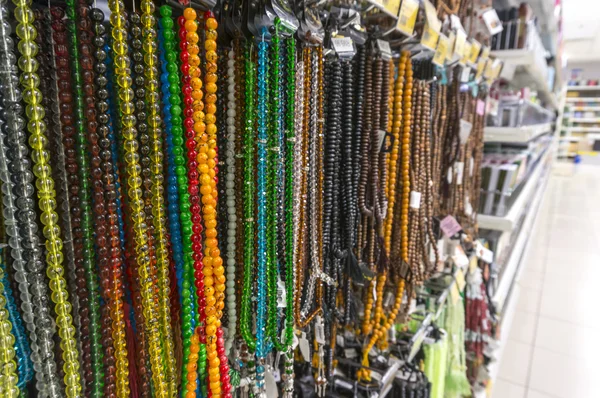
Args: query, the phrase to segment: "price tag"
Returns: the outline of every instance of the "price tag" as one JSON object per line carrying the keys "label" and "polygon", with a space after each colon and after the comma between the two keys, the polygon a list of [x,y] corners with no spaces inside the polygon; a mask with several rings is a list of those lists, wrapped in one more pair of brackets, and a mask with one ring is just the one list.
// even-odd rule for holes
{"label": "price tag", "polygon": [[389,42],[384,40],[378,39],[377,42],[377,46],[382,56],[385,60],[389,60],[392,58],[392,54]]}
{"label": "price tag", "polygon": [[411,190],[410,197],[409,206],[414,209],[418,209],[420,208],[421,194],[420,192],[412,191]]}
{"label": "price tag", "polygon": [[355,54],[356,50],[355,51],[354,43],[352,39],[348,37],[335,37],[331,39],[333,47],[337,54],[342,58],[351,57]]}
{"label": "price tag", "polygon": [[433,58],[433,63],[438,66],[443,67],[447,58],[449,47],[449,38],[444,35],[440,33],[435,54]]}
{"label": "price tag", "polygon": [[440,227],[445,235],[449,238],[450,238],[455,235],[462,230],[461,226],[456,220],[453,216],[449,215],[442,219],[442,220],[440,224]]}
{"label": "price tag", "polygon": [[448,169],[447,176],[447,180],[449,184],[451,184],[453,180],[453,171],[452,167],[449,167]]}
{"label": "price tag", "polygon": [[316,340],[318,344],[325,345],[326,343],[324,327],[323,320],[321,316],[317,316],[316,318],[315,325],[315,340]]}
{"label": "price tag", "polygon": [[424,5],[426,20],[422,38],[421,39],[421,44],[425,47],[435,52],[438,39],[440,34],[441,28],[441,23],[437,17],[437,12],[435,8],[432,3],[428,0],[424,0]]}
{"label": "price tag", "polygon": [[299,348],[302,355],[305,361],[306,362],[310,363],[311,362],[310,351],[310,345],[305,332],[302,332],[299,341]]}
{"label": "price tag", "polygon": [[478,115],[483,116],[485,112],[485,101],[478,99],[477,102],[476,111]]}
{"label": "price tag", "polygon": [[489,58],[490,52],[490,47],[488,46],[484,46],[482,52],[481,57],[479,58],[484,58],[482,59],[487,60]]}
{"label": "price tag", "polygon": [[356,358],[358,355],[358,353],[356,349],[352,348],[348,348],[344,349],[344,354],[346,358],[351,359]]}
{"label": "price tag", "polygon": [[464,162],[456,162],[455,165],[457,180],[456,184],[458,185],[462,185],[463,181],[464,169]]}
{"label": "price tag", "polygon": [[388,13],[394,16],[398,15],[399,6],[400,4],[400,0],[377,0],[373,1],[369,1],[374,4],[378,7],[378,8],[386,10]]}
{"label": "price tag", "polygon": [[455,281],[456,279],[456,283],[458,286],[459,291],[463,291],[464,288],[466,284],[465,277],[464,273],[463,273],[462,269],[459,269],[456,274]]}
{"label": "price tag", "polygon": [[455,39],[453,52],[458,56],[461,61],[464,56],[465,48],[467,36],[464,30],[460,29],[456,29],[456,37]]}
{"label": "price tag", "polygon": [[470,43],[467,41],[465,41],[462,55],[461,60],[460,58],[459,64],[464,66],[468,64],[471,48],[471,43]]}
{"label": "price tag", "polygon": [[502,23],[499,18],[495,9],[493,8],[488,8],[482,12],[482,18],[487,28],[490,33],[490,35],[494,35],[501,32],[503,29]]}
{"label": "price tag", "polygon": [[475,271],[475,270],[478,266],[478,257],[475,256],[471,258],[469,265],[469,273],[471,273]]}
{"label": "price tag", "polygon": [[277,308],[283,308],[287,307],[286,293],[285,284],[281,279],[278,279],[277,284]]}
{"label": "price tag", "polygon": [[454,50],[456,38],[456,35],[452,30],[449,34],[448,48],[446,52],[446,59],[449,63],[453,60],[454,56]]}
{"label": "price tag", "polygon": [[469,263],[469,259],[460,245],[459,244],[455,246],[455,251],[452,257],[454,263],[458,268],[462,269],[466,268]]}
{"label": "price tag", "polygon": [[467,66],[464,66],[461,72],[460,79],[460,81],[461,83],[465,83],[469,82],[470,78],[469,80],[470,76],[471,68]]}
{"label": "price tag", "polygon": [[460,298],[460,293],[456,284],[455,282],[454,284],[452,284],[450,291],[451,301],[452,299],[452,304],[455,305],[457,304]]}
{"label": "price tag", "polygon": [[377,144],[376,148],[383,148],[385,137],[386,135],[386,131],[382,130],[378,130],[377,132],[378,136],[378,146]]}
{"label": "price tag", "polygon": [[503,63],[501,60],[497,59],[495,59],[492,65],[493,72],[492,73],[492,79],[496,79],[499,77],[503,67]]}
{"label": "price tag", "polygon": [[475,158],[471,157],[469,159],[469,177],[471,177],[473,176],[474,164],[474,159]]}
{"label": "price tag", "polygon": [[345,340],[343,335],[337,334],[336,337],[336,343],[338,347],[344,348],[345,346]]}
{"label": "price tag", "polygon": [[476,73],[475,80],[479,82],[481,79],[483,75],[484,70],[486,65],[487,60],[482,57],[480,57],[477,63],[476,69]]}
{"label": "price tag", "polygon": [[468,122],[463,119],[460,120],[460,124],[459,137],[460,143],[464,145],[467,141],[470,135],[472,128],[472,123]]}
{"label": "price tag", "polygon": [[396,27],[398,30],[408,36],[413,36],[414,28],[419,8],[419,4],[418,0],[403,0],[400,7],[400,10]]}
{"label": "price tag", "polygon": [[476,256],[485,262],[489,264],[493,263],[493,257],[494,255],[492,251],[488,249],[482,244],[478,241],[477,240],[476,247]]}
{"label": "price tag", "polygon": [[488,59],[486,63],[486,64],[483,75],[485,79],[490,79],[492,78],[493,70],[493,66],[494,60],[490,59]]}
{"label": "price tag", "polygon": [[474,40],[471,42],[471,46],[469,58],[468,62],[473,65],[476,65],[477,61],[477,59],[481,50],[481,45],[478,41]]}

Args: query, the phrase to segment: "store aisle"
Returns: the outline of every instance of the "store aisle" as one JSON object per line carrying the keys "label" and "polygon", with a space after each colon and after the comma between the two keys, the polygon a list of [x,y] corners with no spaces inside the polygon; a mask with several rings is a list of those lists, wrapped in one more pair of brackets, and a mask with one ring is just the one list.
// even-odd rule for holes
{"label": "store aisle", "polygon": [[597,313],[600,300],[600,287],[597,282],[600,277],[600,231],[598,227],[600,220],[600,167],[581,165],[573,172],[573,165],[562,165],[555,166],[547,188],[529,249],[518,281],[519,293],[515,314],[493,392],[493,398],[595,398],[599,396],[596,372],[600,355],[600,318]]}

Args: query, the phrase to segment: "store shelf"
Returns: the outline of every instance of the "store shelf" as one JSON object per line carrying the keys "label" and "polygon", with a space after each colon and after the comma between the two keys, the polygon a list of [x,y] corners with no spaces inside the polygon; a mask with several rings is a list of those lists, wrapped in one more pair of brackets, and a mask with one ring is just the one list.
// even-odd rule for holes
{"label": "store shelf", "polygon": [[560,141],[563,142],[578,142],[582,140],[582,138],[580,137],[568,136],[570,137],[560,137]]}
{"label": "store shelf", "polygon": [[540,177],[535,181],[534,192],[527,202],[528,208],[528,212],[520,230],[511,252],[501,274],[499,283],[492,300],[497,311],[501,311],[522,262],[523,255],[526,250],[532,228],[537,215],[538,208],[544,193],[549,173],[549,169],[543,164],[537,165],[541,172]]}
{"label": "store shelf", "polygon": [[535,192],[535,189],[544,169],[544,165],[551,151],[550,147],[535,166],[518,197],[507,214],[503,217],[481,214],[479,214],[477,219],[479,228],[503,231],[512,231],[518,222],[525,208],[531,201]]}
{"label": "store shelf", "polygon": [[585,111],[600,112],[600,107],[596,106],[575,106],[571,108],[571,111]]}
{"label": "store shelf", "polygon": [[492,56],[503,61],[507,70],[507,65],[515,67],[517,71],[513,79],[507,79],[516,88],[529,87],[537,90],[539,96],[547,105],[553,109],[558,109],[558,102],[556,97],[547,85],[547,66],[539,64],[536,60],[536,53],[527,49],[516,49],[512,50],[499,50],[491,52]]}
{"label": "store shelf", "polygon": [[592,133],[600,133],[600,127],[569,127],[565,129],[565,130],[569,132],[573,132]]}
{"label": "store shelf", "polygon": [[600,86],[568,86],[567,89],[569,91],[600,91]]}
{"label": "store shelf", "polygon": [[566,100],[568,102],[600,102],[600,97],[567,97]]}
{"label": "store shelf", "polygon": [[600,118],[596,117],[597,118],[570,118],[570,121],[574,123],[600,123]]}
{"label": "store shelf", "polygon": [[518,143],[526,143],[539,136],[550,132],[552,128],[552,123],[545,123],[536,125],[517,127],[484,127],[484,142]]}

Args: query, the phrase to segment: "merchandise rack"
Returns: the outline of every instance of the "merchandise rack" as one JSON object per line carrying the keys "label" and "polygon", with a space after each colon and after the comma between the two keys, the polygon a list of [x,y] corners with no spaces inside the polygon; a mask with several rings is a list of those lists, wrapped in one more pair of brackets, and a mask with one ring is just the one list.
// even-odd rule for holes
{"label": "merchandise rack", "polygon": [[544,134],[551,132],[552,127],[552,123],[543,123],[534,125],[518,127],[493,127],[489,126],[484,128],[484,142],[507,143],[526,143]]}

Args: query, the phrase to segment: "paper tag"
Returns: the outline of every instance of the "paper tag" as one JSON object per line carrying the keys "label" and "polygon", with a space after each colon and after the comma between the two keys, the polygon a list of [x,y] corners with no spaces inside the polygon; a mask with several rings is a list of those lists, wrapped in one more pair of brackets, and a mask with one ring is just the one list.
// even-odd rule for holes
{"label": "paper tag", "polygon": [[495,9],[494,8],[490,8],[482,12],[482,17],[487,28],[490,33],[490,35],[494,35],[501,32],[503,29],[502,23],[499,18]]}
{"label": "paper tag", "polygon": [[476,244],[476,256],[485,262],[489,264],[493,263],[493,252],[485,247],[484,245],[479,242],[481,241],[477,241]]}
{"label": "paper tag", "polygon": [[315,340],[316,340],[318,344],[325,345],[326,343],[324,327],[323,320],[321,316],[317,316],[316,318],[315,325]]}
{"label": "paper tag", "polygon": [[464,162],[456,162],[455,165],[457,180],[456,184],[458,185],[462,185],[463,181],[464,166]]}
{"label": "paper tag", "polygon": [[491,79],[491,77],[493,73],[493,62],[495,62],[491,59],[488,59],[485,66],[483,75],[485,79]]}
{"label": "paper tag", "polygon": [[471,157],[469,159],[469,177],[471,177],[473,176],[474,166],[474,159],[475,158]]}
{"label": "paper tag", "polygon": [[310,345],[305,332],[302,332],[299,341],[299,348],[302,355],[305,361],[306,362],[310,363],[311,362],[310,351]]}
{"label": "paper tag", "polygon": [[376,148],[378,148],[380,151],[383,147],[383,146],[386,134],[386,131],[382,130],[377,130],[378,138],[378,144]]}
{"label": "paper tag", "polygon": [[450,238],[455,235],[460,231],[463,229],[453,216],[449,215],[448,214],[440,223],[440,227],[445,235],[449,238]]}
{"label": "paper tag", "polygon": [[466,284],[465,277],[463,272],[462,269],[459,269],[456,273],[455,279],[458,287],[459,291],[463,291],[464,288]]}
{"label": "paper tag", "polygon": [[421,194],[420,192],[412,191],[410,193],[410,197],[409,206],[414,209],[418,209],[420,208]]}
{"label": "paper tag", "polygon": [[484,46],[482,51],[480,59],[481,58],[484,58],[482,59],[487,60],[489,58],[490,52],[491,50],[489,46]]}
{"label": "paper tag", "polygon": [[337,334],[336,337],[336,345],[342,348],[346,347],[345,346],[345,340],[343,336],[339,334]]}
{"label": "paper tag", "polygon": [[357,357],[358,355],[358,353],[356,349],[352,348],[348,348],[344,349],[344,356],[349,359],[352,359]]}
{"label": "paper tag", "polygon": [[377,39],[377,46],[380,52],[381,52],[382,58],[386,60],[390,60],[392,58],[392,54],[390,46],[388,41]]}
{"label": "paper tag", "polygon": [[497,79],[502,71],[503,67],[503,63],[501,60],[497,59],[495,59],[492,64],[492,70],[493,68],[492,77],[493,79]]}
{"label": "paper tag", "polygon": [[396,29],[408,36],[413,36],[414,28],[419,8],[419,4],[418,0],[403,0],[401,4]]}
{"label": "paper tag", "polygon": [[458,268],[462,269],[466,268],[469,263],[469,259],[466,255],[463,249],[460,245],[455,246],[455,251],[452,257],[454,263]]}
{"label": "paper tag", "polygon": [[471,204],[468,198],[469,197],[465,197],[465,207],[464,211],[467,216],[471,216],[473,213],[473,209]]}
{"label": "paper tag", "polygon": [[473,256],[470,261],[469,266],[469,273],[471,273],[475,271],[475,270],[478,266],[478,258],[477,256]]}
{"label": "paper tag", "polygon": [[459,136],[460,142],[463,146],[466,143],[470,135],[472,128],[472,123],[469,122],[462,119],[460,121],[460,125]]}
{"label": "paper tag", "polygon": [[387,307],[391,306],[394,301],[394,296],[391,292],[387,292],[383,302],[383,307]]}
{"label": "paper tag", "polygon": [[286,308],[287,306],[286,293],[285,284],[282,280],[278,279],[277,284],[277,308]]}
{"label": "paper tag", "polygon": [[472,40],[471,45],[469,58],[468,62],[473,65],[477,64],[477,59],[481,50],[481,45],[478,41],[474,40]]}
{"label": "paper tag", "polygon": [[354,45],[354,43],[352,39],[348,37],[332,37],[332,43],[333,47],[337,54],[341,57],[353,56],[356,51]]}
{"label": "paper tag", "polygon": [[461,83],[465,83],[469,82],[471,68],[467,66],[462,67],[462,71],[460,77],[460,81]]}
{"label": "paper tag", "polygon": [[460,29],[456,29],[456,37],[455,39],[453,53],[457,55],[458,55],[459,58],[461,61],[464,56],[466,40],[467,40],[467,36],[464,30]]}
{"label": "paper tag", "polygon": [[467,41],[465,41],[465,42],[461,59],[460,58],[459,64],[465,66],[468,64],[471,48],[471,43]]}
{"label": "paper tag", "polygon": [[448,168],[447,176],[447,180],[449,184],[451,184],[453,180],[453,168],[451,167]]}
{"label": "paper tag", "polygon": [[499,102],[497,99],[493,98],[490,97],[488,101],[488,114],[493,116],[497,116],[498,114],[499,106]]}
{"label": "paper tag", "polygon": [[446,52],[446,60],[451,63],[454,57],[454,50],[456,38],[456,35],[452,30],[449,34],[448,48]]}
{"label": "paper tag", "polygon": [[437,13],[436,9],[433,5],[429,0],[424,0],[423,3],[425,11],[425,18],[426,16],[425,26],[423,31],[423,35],[421,39],[421,44],[425,47],[435,52],[437,43],[441,28],[441,23],[437,17]]}
{"label": "paper tag", "polygon": [[377,1],[372,1],[372,2],[377,4],[380,8],[384,9],[390,13],[390,14],[395,16],[398,15],[399,6],[400,4],[400,0],[375,0]]}
{"label": "paper tag", "polygon": [[478,83],[481,79],[486,65],[487,60],[482,57],[480,57],[477,63],[476,70],[476,74],[475,79]]}
{"label": "paper tag", "polygon": [[458,302],[460,298],[460,293],[456,284],[457,283],[453,283],[450,289],[450,294],[453,306],[454,304],[455,306]]}
{"label": "paper tag", "polygon": [[279,383],[281,380],[281,375],[279,369],[275,368],[272,373],[273,373],[273,377],[276,383]]}
{"label": "paper tag", "polygon": [[371,374],[372,379],[377,380],[375,381],[381,382],[382,378],[382,375],[379,373],[375,371],[372,371]]}
{"label": "paper tag", "polygon": [[437,45],[435,54],[432,61],[437,66],[443,67],[447,58],[447,55],[449,47],[449,38],[444,35],[440,33]]}
{"label": "paper tag", "polygon": [[485,103],[483,100],[479,99],[478,98],[477,103],[476,111],[478,115],[483,116],[485,112]]}
{"label": "paper tag", "polygon": [[268,370],[265,374],[265,382],[266,396],[276,398],[280,395],[278,395],[277,381],[274,376],[274,372]]}

